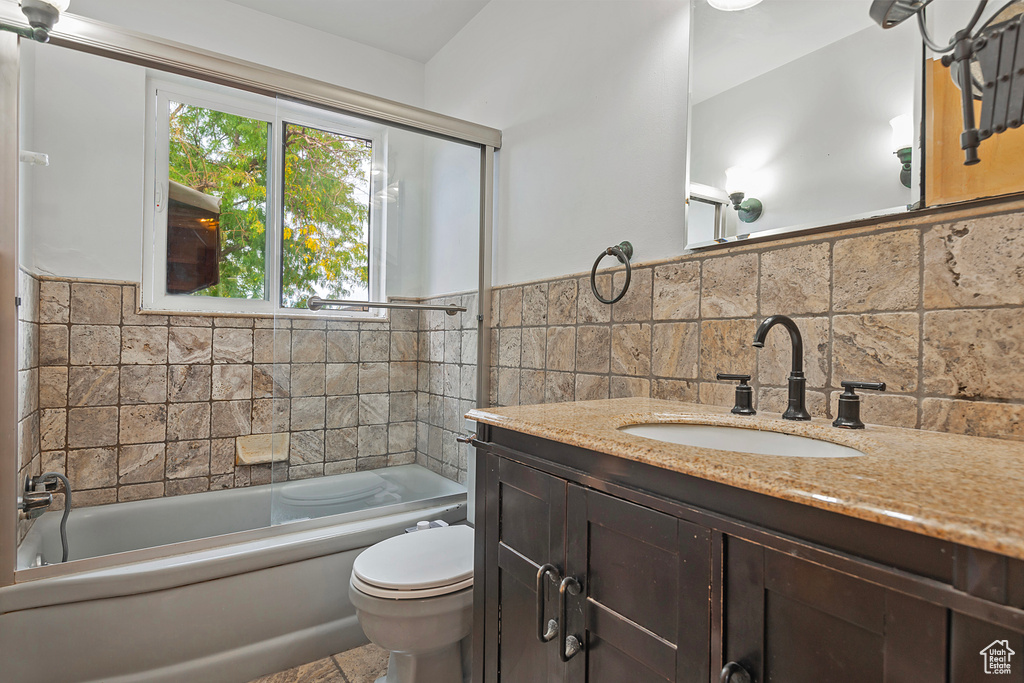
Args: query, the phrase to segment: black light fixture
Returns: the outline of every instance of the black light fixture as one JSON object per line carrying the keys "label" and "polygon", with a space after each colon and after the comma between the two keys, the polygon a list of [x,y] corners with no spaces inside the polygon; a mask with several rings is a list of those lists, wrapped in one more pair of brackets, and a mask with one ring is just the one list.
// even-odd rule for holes
{"label": "black light fixture", "polygon": [[[961,90],[964,130],[961,136],[961,147],[965,153],[965,165],[977,164],[980,160],[977,149],[981,141],[1012,128],[1020,127],[1024,119],[1024,0],[1011,0],[972,35],[989,1],[981,0],[967,27],[957,32],[947,46],[936,43],[927,31],[925,9],[933,0],[873,0],[868,14],[883,28],[890,28],[916,15],[923,40],[929,49],[943,55],[941,63],[951,69],[953,80]],[[975,122],[974,99],[980,99],[982,103],[981,121]]]}
{"label": "black light fixture", "polygon": [[763,205],[761,201],[755,198],[745,198],[745,189],[749,187],[750,179],[750,172],[746,167],[735,166],[726,170],[726,190],[732,203],[733,209],[737,211],[738,219],[744,223],[752,223],[759,219],[763,211]]}
{"label": "black light fixture", "polygon": [[20,36],[44,43],[49,41],[49,34],[55,24],[59,20],[60,14],[68,8],[71,0],[20,0],[20,6],[29,23],[29,28],[0,22],[0,29],[16,33]]}

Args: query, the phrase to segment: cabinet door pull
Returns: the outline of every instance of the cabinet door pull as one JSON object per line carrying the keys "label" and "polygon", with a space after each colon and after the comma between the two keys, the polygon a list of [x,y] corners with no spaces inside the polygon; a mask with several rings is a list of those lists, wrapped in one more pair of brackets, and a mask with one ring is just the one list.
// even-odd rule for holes
{"label": "cabinet door pull", "polygon": [[[581,591],[581,585],[574,577],[566,577],[561,582],[559,588],[559,617],[560,623],[564,626],[567,622],[567,594],[574,596],[579,595]],[[574,635],[568,635],[565,640],[563,649],[559,653],[562,662],[567,662],[582,649],[582,645],[579,639]]]}
{"label": "cabinet door pull", "polygon": [[549,620],[545,623],[544,611],[546,594],[546,583],[545,579],[550,573],[553,583],[559,582],[559,571],[551,564],[544,564],[539,569],[536,578],[537,622],[537,638],[543,643],[550,642],[558,634],[558,621],[554,619]]}
{"label": "cabinet door pull", "polygon": [[720,683],[752,683],[752,679],[749,673],[739,664],[735,662],[728,662],[722,670],[720,677]]}

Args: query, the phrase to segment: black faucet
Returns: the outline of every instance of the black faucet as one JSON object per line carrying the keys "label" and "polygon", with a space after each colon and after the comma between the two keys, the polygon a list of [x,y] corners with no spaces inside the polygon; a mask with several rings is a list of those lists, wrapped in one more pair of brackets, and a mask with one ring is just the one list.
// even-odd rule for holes
{"label": "black faucet", "polygon": [[792,347],[792,367],[788,382],[789,397],[787,409],[782,416],[783,419],[805,421],[812,419],[805,407],[806,381],[803,370],[803,346],[801,334],[797,326],[792,319],[784,315],[774,315],[762,321],[755,334],[753,346],[757,348],[763,348],[765,339],[769,330],[777,324],[781,324],[789,331]]}

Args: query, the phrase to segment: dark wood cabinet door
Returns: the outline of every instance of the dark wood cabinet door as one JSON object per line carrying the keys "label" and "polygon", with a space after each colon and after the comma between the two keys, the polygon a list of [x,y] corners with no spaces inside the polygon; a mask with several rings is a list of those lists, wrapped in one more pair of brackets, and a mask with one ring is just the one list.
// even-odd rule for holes
{"label": "dark wood cabinet door", "polygon": [[946,680],[948,610],[799,558],[728,536],[725,548],[723,661],[740,663],[755,682],[903,683]]}
{"label": "dark wood cabinet door", "polygon": [[[505,683],[557,683],[564,680],[564,666],[557,655],[558,638],[543,644],[538,637],[536,579],[539,568],[548,563],[555,565],[560,577],[564,573],[566,481],[502,458],[497,460],[494,488],[496,495],[495,515],[489,521],[488,536],[497,540],[494,591],[489,590],[487,601],[494,601],[487,610],[488,632],[496,634],[496,639],[490,639],[487,680]],[[545,620],[557,617],[557,582],[553,579],[547,582],[544,612]]]}
{"label": "dark wood cabinet door", "polygon": [[568,493],[567,573],[581,583],[580,595],[567,597],[568,616],[561,647],[566,635],[574,635],[582,642],[582,650],[568,662],[568,680],[595,683],[662,683],[666,681],[705,683],[709,680],[710,556],[710,531],[656,511],[571,484]]}

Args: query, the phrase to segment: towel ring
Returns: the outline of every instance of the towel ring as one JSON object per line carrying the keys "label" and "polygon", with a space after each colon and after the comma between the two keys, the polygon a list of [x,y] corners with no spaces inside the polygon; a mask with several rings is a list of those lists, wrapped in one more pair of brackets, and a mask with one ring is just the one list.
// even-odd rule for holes
{"label": "towel ring", "polygon": [[[596,299],[602,303],[611,305],[621,300],[628,290],[631,279],[631,270],[630,259],[633,254],[633,247],[631,243],[627,241],[623,241],[618,245],[609,247],[600,254],[594,264],[591,274],[590,282],[593,293]],[[609,255],[615,255],[621,263],[625,264],[626,272],[626,279],[622,290],[618,295],[611,299],[606,299],[601,296],[597,289],[596,282],[597,269],[602,259]]]}

